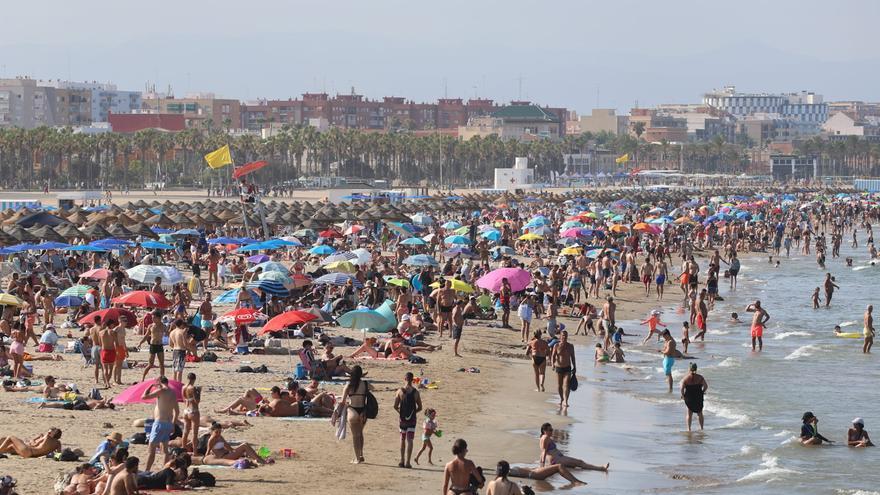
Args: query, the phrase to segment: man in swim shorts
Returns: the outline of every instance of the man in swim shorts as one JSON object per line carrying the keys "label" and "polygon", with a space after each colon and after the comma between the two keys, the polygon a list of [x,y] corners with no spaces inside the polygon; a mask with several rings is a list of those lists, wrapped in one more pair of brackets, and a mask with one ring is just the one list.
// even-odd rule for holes
{"label": "man in swim shorts", "polygon": [[770,319],[769,314],[761,305],[760,301],[756,300],[755,302],[747,307],[745,311],[754,313],[751,326],[751,340],[753,352],[756,350],[756,340],[758,345],[758,350],[762,350],[763,346],[762,338],[764,329],[766,322]]}
{"label": "man in swim shorts", "polygon": [[558,391],[560,398],[560,406],[568,407],[568,400],[570,392],[570,377],[576,373],[576,366],[574,348],[572,344],[568,342],[568,332],[564,330],[559,335],[559,342],[553,347],[551,352],[550,361],[557,374],[558,382]]}
{"label": "man in swim shorts", "polygon": [[668,390],[671,394],[673,388],[672,369],[675,361],[676,347],[676,343],[668,329],[664,329],[661,335],[664,340],[664,347],[660,352],[664,355],[662,363],[664,372],[668,386]]}
{"label": "man in swim shorts", "polygon": [[149,451],[146,466],[146,471],[150,470],[155,458],[156,447],[161,447],[166,458],[163,463],[167,462],[168,452],[168,443],[174,430],[174,425],[177,421],[180,413],[176,394],[168,385],[168,378],[162,375],[157,381],[149,385],[142,395],[142,400],[156,399],[156,405],[154,409],[154,419],[149,438]]}
{"label": "man in swim shorts", "polygon": [[105,387],[110,388],[113,371],[116,361],[116,356],[117,340],[115,322],[108,322],[106,326],[102,327],[99,332],[98,336],[101,348],[100,355],[100,359]]}
{"label": "man in swim shorts", "polygon": [[873,327],[873,318],[872,313],[873,309],[873,305],[868,305],[864,315],[864,321],[863,334],[864,338],[863,353],[870,353],[871,347],[872,347],[875,334],[875,330]]}

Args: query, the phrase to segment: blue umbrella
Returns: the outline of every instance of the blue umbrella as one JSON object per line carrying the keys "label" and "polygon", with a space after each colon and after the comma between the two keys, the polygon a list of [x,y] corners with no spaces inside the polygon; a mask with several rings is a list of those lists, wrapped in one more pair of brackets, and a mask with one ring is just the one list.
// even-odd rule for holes
{"label": "blue umbrella", "polygon": [[108,251],[108,248],[99,246],[91,245],[82,245],[78,246],[69,247],[64,249],[65,251],[80,252],[104,252]]}
{"label": "blue umbrella", "polygon": [[33,248],[34,244],[22,243],[4,248],[10,253],[17,253],[27,251]]}
{"label": "blue umbrella", "polygon": [[118,247],[116,248],[127,247],[133,245],[134,243],[130,241],[123,239],[109,238],[99,240],[89,243],[92,245],[103,247],[107,247],[111,248]]}
{"label": "blue umbrella", "polygon": [[275,248],[290,246],[303,246],[303,244],[297,240],[275,239],[270,239],[264,242],[264,244],[273,246],[273,250]]}
{"label": "blue umbrella", "polygon": [[486,239],[492,241],[496,241],[496,242],[500,240],[502,236],[501,232],[496,230],[491,230],[483,233],[481,236]]}
{"label": "blue umbrella", "polygon": [[350,279],[355,287],[361,288],[362,284],[352,275],[344,273],[330,273],[320,277],[312,282],[316,285],[335,285],[339,286],[346,285]]}
{"label": "blue umbrella", "polygon": [[277,248],[273,245],[268,245],[264,242],[255,243],[239,246],[235,251],[236,253],[253,252],[262,250],[273,249]]}
{"label": "blue umbrella", "polygon": [[190,228],[188,229],[181,229],[174,232],[173,231],[173,235],[184,236],[201,236],[201,232],[195,229]]}
{"label": "blue umbrella", "polygon": [[236,243],[245,245],[260,242],[260,240],[247,237],[242,237],[244,238],[238,238]]}
{"label": "blue umbrella", "polygon": [[445,251],[444,255],[448,257],[453,257],[461,255],[462,256],[471,258],[476,257],[475,253],[466,247],[457,246]]}
{"label": "blue umbrella", "polygon": [[403,262],[405,264],[411,266],[432,266],[436,267],[440,265],[434,258],[428,255],[420,254],[407,257]]}
{"label": "blue umbrella", "polygon": [[212,245],[217,244],[240,244],[240,239],[232,237],[220,237],[216,238],[207,240],[207,243]]}
{"label": "blue umbrella", "polygon": [[154,241],[146,241],[141,244],[142,247],[146,249],[170,250],[174,249],[174,247],[168,244],[160,242]]}
{"label": "blue umbrella", "polygon": [[78,296],[70,295],[62,295],[54,298],[54,305],[57,307],[78,307],[83,305],[84,299]]}
{"label": "blue umbrella", "polygon": [[358,255],[354,253],[349,251],[339,252],[326,257],[321,261],[320,265],[323,266],[327,265],[331,263],[346,261],[352,261],[357,259]]}
{"label": "blue umbrella", "polygon": [[401,244],[406,245],[423,245],[428,244],[423,239],[416,237],[411,237],[401,242]]}
{"label": "blue umbrella", "polygon": [[462,235],[452,235],[448,236],[444,239],[444,243],[448,245],[465,244],[469,245],[471,242],[469,238]]}
{"label": "blue umbrella", "polygon": [[284,265],[282,263],[270,261],[266,261],[258,264],[255,266],[247,270],[250,272],[255,272],[258,268],[263,272],[276,271],[284,273],[288,273],[289,269]]}
{"label": "blue umbrella", "polygon": [[263,279],[257,281],[248,283],[247,287],[251,289],[258,289],[263,292],[272,295],[280,297],[286,297],[290,294],[288,289],[282,283],[269,279]]}
{"label": "blue umbrella", "polygon": [[63,249],[69,247],[69,244],[61,243],[59,242],[47,241],[34,246],[33,246],[31,250],[48,250],[52,249],[54,250]]}
{"label": "blue umbrella", "polygon": [[[224,292],[217,296],[212,300],[212,304],[232,304],[237,303],[238,297],[242,290],[241,288],[236,288]],[[259,298],[256,293],[252,290],[248,289],[247,291],[253,303],[259,300]]]}
{"label": "blue umbrella", "polygon": [[441,225],[441,227],[448,230],[452,230],[457,229],[461,227],[461,224],[457,222],[453,221],[447,221],[447,222]]}
{"label": "blue umbrella", "polygon": [[311,254],[322,255],[327,255],[335,253],[335,249],[329,246],[325,245],[317,245],[308,250]]}
{"label": "blue umbrella", "polygon": [[337,319],[338,326],[356,329],[370,329],[385,326],[388,322],[387,318],[373,309],[357,309],[346,313]]}

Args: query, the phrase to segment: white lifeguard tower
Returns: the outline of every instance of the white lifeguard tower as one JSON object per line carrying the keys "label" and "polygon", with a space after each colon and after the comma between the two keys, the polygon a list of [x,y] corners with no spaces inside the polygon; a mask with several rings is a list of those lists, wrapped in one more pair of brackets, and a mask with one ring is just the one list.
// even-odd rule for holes
{"label": "white lifeguard tower", "polygon": [[499,190],[505,190],[524,189],[531,188],[534,181],[534,170],[528,167],[528,157],[515,157],[514,168],[494,168],[494,189]]}

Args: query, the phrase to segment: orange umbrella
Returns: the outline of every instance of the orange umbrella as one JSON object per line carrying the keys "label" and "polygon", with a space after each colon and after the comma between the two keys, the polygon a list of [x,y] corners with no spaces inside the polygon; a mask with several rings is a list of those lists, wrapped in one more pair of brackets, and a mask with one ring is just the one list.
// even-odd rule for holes
{"label": "orange umbrella", "polygon": [[625,233],[629,232],[629,228],[623,225],[614,225],[609,229],[614,233]]}

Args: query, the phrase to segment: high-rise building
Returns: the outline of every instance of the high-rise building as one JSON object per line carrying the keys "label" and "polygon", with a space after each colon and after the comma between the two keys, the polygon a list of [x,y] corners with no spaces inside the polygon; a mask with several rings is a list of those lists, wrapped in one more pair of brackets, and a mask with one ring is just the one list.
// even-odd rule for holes
{"label": "high-rise building", "polygon": [[593,134],[597,134],[601,132],[608,132],[615,135],[622,135],[628,133],[629,121],[629,117],[624,115],[616,115],[616,109],[592,109],[591,115],[587,116],[582,115],[579,120],[581,133],[590,132]]}
{"label": "high-rise building", "polygon": [[816,133],[828,117],[828,107],[823,101],[822,96],[812,92],[802,91],[798,93],[777,94],[757,93],[738,93],[734,86],[729,86],[720,91],[713,91],[705,94],[703,98],[704,104],[723,111],[739,119],[751,116],[755,114],[775,114],[784,119],[808,125],[815,128]]}
{"label": "high-rise building", "polygon": [[54,93],[48,88],[38,85],[36,80],[22,77],[10,79],[0,79],[0,127],[20,127],[26,129],[31,129],[42,126],[56,126],[55,117]]}
{"label": "high-rise building", "polygon": [[[107,122],[109,114],[126,114],[136,112],[142,108],[142,93],[138,91],[119,90],[115,84],[110,83],[65,81],[61,80],[41,80],[38,85],[68,92],[75,92],[80,95],[76,100],[81,100],[87,92],[90,108],[90,122]],[[77,125],[72,122],[64,122],[56,125]]]}

